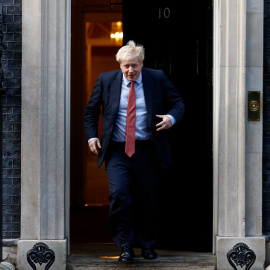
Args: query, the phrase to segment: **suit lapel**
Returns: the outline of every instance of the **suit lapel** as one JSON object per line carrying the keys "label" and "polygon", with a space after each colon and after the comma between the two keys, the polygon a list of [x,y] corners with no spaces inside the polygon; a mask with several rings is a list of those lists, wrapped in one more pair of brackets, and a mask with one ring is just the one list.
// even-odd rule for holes
{"label": "suit lapel", "polygon": [[120,98],[122,83],[122,72],[120,69],[116,76],[114,80],[112,81],[111,86],[111,100],[112,112],[111,112],[113,116],[113,123],[115,123],[115,122],[119,108]]}
{"label": "suit lapel", "polygon": [[151,127],[152,121],[152,107],[153,85],[153,81],[150,77],[145,74],[146,72],[143,68],[142,71],[142,77],[144,93],[145,100],[147,113],[148,117],[148,122],[150,127]]}

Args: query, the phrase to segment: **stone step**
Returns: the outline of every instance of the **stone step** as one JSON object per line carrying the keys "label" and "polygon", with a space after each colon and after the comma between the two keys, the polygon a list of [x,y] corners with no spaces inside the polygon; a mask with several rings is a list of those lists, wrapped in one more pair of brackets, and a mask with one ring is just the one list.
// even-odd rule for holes
{"label": "stone step", "polygon": [[73,254],[68,257],[67,264],[67,270],[87,270],[120,269],[132,269],[132,268],[148,270],[161,269],[170,270],[168,269],[191,270],[216,270],[216,256],[211,254],[201,253],[187,253],[164,251],[158,251],[158,258],[154,260],[145,260],[138,254],[135,249],[135,254],[137,254],[134,259],[134,263],[130,264],[119,264],[118,259],[119,255],[114,254],[110,256],[102,254],[91,254],[87,255],[77,254]]}

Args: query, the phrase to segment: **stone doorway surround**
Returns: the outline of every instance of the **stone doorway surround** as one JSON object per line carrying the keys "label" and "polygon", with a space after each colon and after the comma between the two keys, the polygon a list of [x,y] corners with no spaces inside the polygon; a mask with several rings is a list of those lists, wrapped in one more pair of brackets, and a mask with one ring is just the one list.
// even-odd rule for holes
{"label": "stone doorway surround", "polygon": [[[69,117],[70,43],[70,0],[45,1],[41,0],[23,0],[22,19],[22,158],[21,222],[21,237],[18,242],[18,269],[28,269],[27,254],[38,243],[42,242],[55,252],[55,260],[50,269],[66,269],[66,258],[68,253],[69,221]],[[257,256],[252,269],[263,269],[265,257],[265,240],[262,236],[262,108],[260,122],[247,122],[247,91],[261,91],[262,98],[263,50],[263,0],[243,0],[239,1],[213,0],[214,10],[214,53],[213,84],[214,116],[213,121],[214,135],[213,150],[214,164],[213,253],[217,255],[218,270],[231,269],[226,255],[238,243],[245,243]]]}
{"label": "stone doorway surround", "polygon": [[[28,0],[22,2],[22,55],[22,125],[21,136],[22,140],[21,209],[21,237],[18,242],[18,269],[31,269],[27,260],[33,260],[30,255],[27,259],[28,251],[35,252],[34,245],[38,243],[44,243],[53,253],[47,252],[52,257],[56,258],[49,270],[66,270],[66,260],[68,247],[69,180],[69,103],[65,102],[69,99],[70,33],[71,29],[70,24],[71,0]],[[47,263],[43,262],[42,267]]]}
{"label": "stone doorway surround", "polygon": [[237,243],[245,243],[256,255],[256,260],[251,269],[264,269],[265,251],[265,240],[262,236],[262,126],[262,105],[261,107],[261,121],[249,122],[247,116],[247,101],[248,91],[261,91],[261,104],[262,104],[263,88],[263,30],[264,0],[244,0],[240,1],[214,0],[214,65],[213,84],[214,110],[213,114],[214,142],[213,148],[214,160],[214,236],[214,249],[217,255],[217,270],[232,269],[227,259],[227,254]]}

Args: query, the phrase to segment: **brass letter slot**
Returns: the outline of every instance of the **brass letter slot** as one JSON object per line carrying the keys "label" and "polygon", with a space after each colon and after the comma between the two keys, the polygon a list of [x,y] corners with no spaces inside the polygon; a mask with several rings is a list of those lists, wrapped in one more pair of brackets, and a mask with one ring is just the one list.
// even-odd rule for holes
{"label": "brass letter slot", "polygon": [[260,91],[249,91],[248,94],[248,121],[260,121]]}

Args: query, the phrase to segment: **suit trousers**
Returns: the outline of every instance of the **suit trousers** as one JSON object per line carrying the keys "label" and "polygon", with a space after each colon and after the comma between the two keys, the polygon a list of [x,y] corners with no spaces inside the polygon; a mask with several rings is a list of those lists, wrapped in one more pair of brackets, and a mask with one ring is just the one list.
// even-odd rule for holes
{"label": "suit trousers", "polygon": [[158,236],[157,227],[157,202],[159,185],[159,181],[156,168],[157,164],[154,152],[153,142],[150,139],[145,141],[136,141],[135,153],[130,159],[125,153],[125,143],[111,141],[105,159],[105,166],[109,185],[110,193],[109,197],[110,205],[109,219],[113,240],[117,247],[122,247],[127,245],[144,248],[154,248]]}

